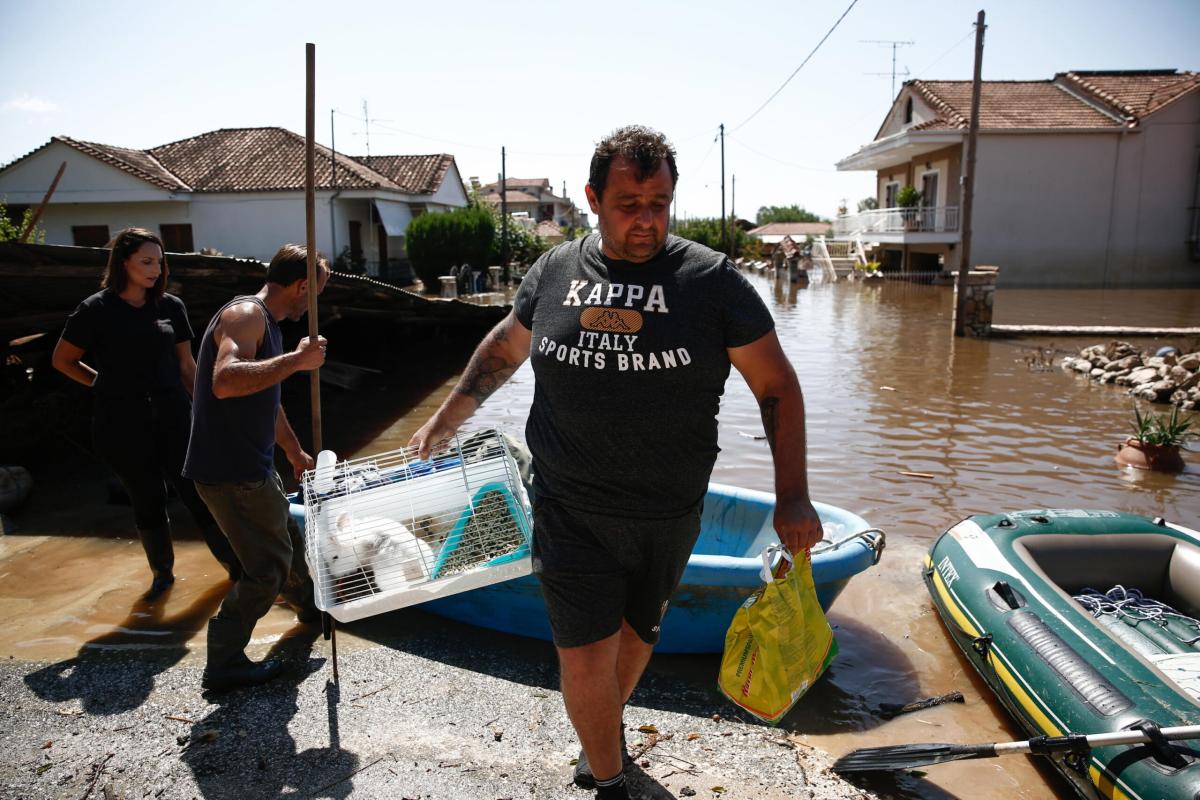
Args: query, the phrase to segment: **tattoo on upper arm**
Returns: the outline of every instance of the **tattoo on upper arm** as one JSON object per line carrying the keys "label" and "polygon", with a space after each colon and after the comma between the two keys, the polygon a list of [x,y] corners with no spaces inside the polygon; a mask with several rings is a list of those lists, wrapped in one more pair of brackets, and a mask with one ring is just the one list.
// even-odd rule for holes
{"label": "tattoo on upper arm", "polygon": [[772,396],[766,396],[760,403],[760,412],[766,437],[773,453],[775,448],[776,439],[777,414],[779,402],[779,398]]}

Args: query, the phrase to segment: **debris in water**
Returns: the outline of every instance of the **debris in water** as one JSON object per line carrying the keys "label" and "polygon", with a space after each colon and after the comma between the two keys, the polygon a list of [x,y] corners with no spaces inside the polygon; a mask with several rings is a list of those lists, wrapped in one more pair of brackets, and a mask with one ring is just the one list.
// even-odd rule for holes
{"label": "debris in water", "polygon": [[955,691],[943,695],[903,704],[881,703],[878,710],[879,715],[885,720],[894,718],[899,715],[929,708],[949,702],[966,703],[962,692]]}

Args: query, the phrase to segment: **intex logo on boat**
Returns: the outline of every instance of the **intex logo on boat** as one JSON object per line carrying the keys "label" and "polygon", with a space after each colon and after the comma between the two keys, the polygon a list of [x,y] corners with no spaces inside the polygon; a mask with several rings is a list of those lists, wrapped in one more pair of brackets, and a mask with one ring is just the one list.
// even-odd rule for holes
{"label": "intex logo on boat", "polygon": [[937,568],[943,579],[947,588],[950,588],[954,582],[958,580],[960,577],[951,561],[949,556],[945,556],[937,566]]}

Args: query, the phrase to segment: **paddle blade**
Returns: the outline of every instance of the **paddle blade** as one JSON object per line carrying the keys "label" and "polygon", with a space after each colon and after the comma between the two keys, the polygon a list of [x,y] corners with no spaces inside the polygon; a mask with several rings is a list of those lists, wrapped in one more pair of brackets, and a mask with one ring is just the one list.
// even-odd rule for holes
{"label": "paddle blade", "polygon": [[936,743],[926,743],[857,749],[837,760],[832,768],[835,773],[876,772],[905,770],[957,760],[991,757],[996,755],[993,745],[970,745],[966,746]]}

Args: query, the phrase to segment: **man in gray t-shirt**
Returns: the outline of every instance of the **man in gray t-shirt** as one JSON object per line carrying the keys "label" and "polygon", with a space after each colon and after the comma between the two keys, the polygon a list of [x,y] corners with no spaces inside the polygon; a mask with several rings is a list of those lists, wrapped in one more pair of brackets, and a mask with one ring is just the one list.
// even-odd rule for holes
{"label": "man in gray t-shirt", "polygon": [[793,552],[819,542],[822,528],[807,491],[803,398],[794,371],[783,353],[764,303],[723,254],[665,233],[677,174],[674,151],[661,134],[638,125],[617,130],[596,147],[585,192],[601,231],[550,250],[529,270],[510,312],[481,342],[454,391],[411,441],[423,457],[444,442],[528,357],[533,359],[535,391],[526,432],[534,463],[534,570],[540,579],[561,667],[564,704],[583,745],[574,781],[597,788],[600,798],[625,798],[622,712],[658,640],[659,625],[699,532],[700,507],[718,450],[716,416],[731,364],[743,375],[758,400],[776,471],[775,531]]}

